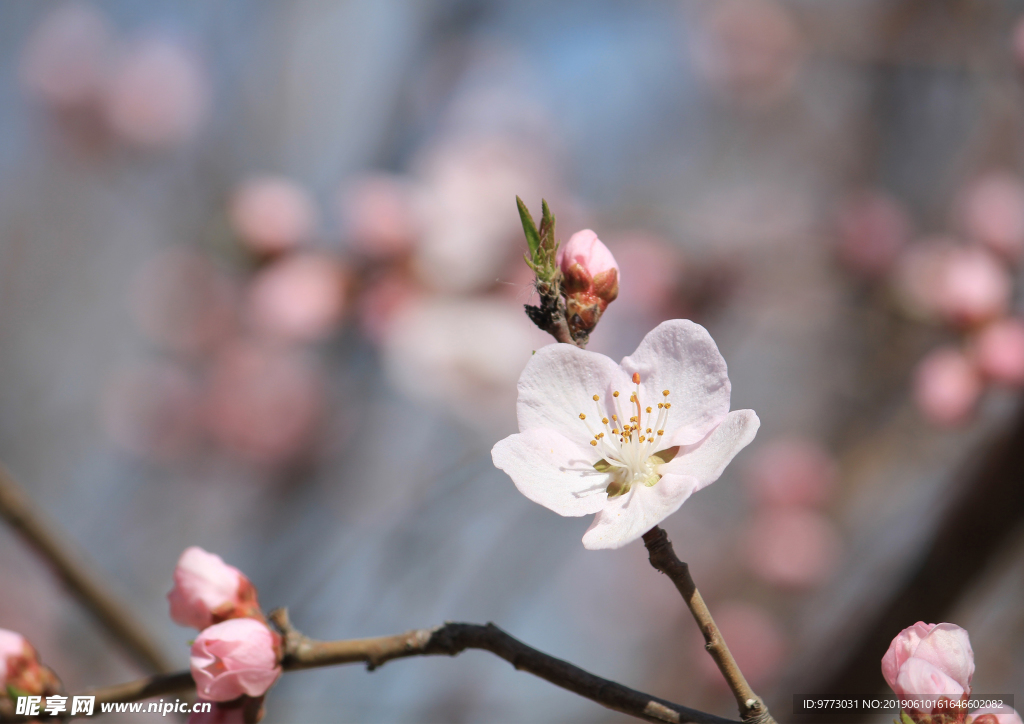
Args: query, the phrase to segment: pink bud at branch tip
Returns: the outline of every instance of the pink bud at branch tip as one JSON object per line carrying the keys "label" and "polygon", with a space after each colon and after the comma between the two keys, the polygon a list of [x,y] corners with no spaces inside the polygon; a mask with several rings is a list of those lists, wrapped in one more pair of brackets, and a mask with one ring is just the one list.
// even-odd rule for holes
{"label": "pink bud at branch tip", "polygon": [[941,701],[957,702],[970,698],[974,664],[973,653],[967,631],[955,625],[947,623],[933,624],[919,622],[896,635],[880,664],[885,679],[899,699],[937,703],[935,707],[907,712],[914,721],[930,721],[927,716],[947,708]]}
{"label": "pink bud at branch tip", "polygon": [[172,620],[182,625],[202,629],[223,621],[236,618],[253,618],[263,620],[254,586],[239,570],[226,564],[220,557],[193,546],[184,551],[175,569],[173,589],[167,595]]}
{"label": "pink bud at branch tip", "polygon": [[29,695],[45,695],[56,694],[60,689],[60,682],[50,669],[40,663],[37,652],[21,634],[5,629],[0,629],[0,692],[14,690]]}
{"label": "pink bud at branch tip", "polygon": [[558,249],[556,261],[562,273],[562,286],[566,298],[567,314],[572,325],[587,333],[593,329],[609,303],[617,299],[619,288],[619,268],[612,254],[591,229],[585,229],[576,233]]}

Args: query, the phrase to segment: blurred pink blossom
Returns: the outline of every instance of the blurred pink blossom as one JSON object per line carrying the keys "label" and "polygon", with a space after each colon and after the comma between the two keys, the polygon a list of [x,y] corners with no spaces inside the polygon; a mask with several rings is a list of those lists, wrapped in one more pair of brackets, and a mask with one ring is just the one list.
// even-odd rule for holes
{"label": "blurred pink blossom", "polygon": [[60,683],[52,671],[40,663],[38,654],[34,648],[22,635],[10,630],[0,629],[0,688],[5,694],[11,690],[21,691],[28,695],[39,695],[56,694],[60,688]]}
{"label": "blurred pink blossom", "polygon": [[[25,656],[27,643],[23,636],[15,632],[4,629],[0,629],[0,688],[5,688],[11,666],[8,662],[13,658],[17,660]],[[15,667],[19,665],[17,661],[13,662]]]}
{"label": "blurred pink blossom", "polygon": [[912,316],[922,318],[933,318],[939,315],[939,299],[946,259],[951,250],[956,247],[956,241],[946,237],[928,237],[917,242],[905,249],[898,259],[893,280],[896,295],[904,310]]}
{"label": "blurred pink blossom", "polygon": [[172,620],[181,625],[201,629],[228,619],[247,617],[262,619],[255,588],[246,576],[235,567],[225,564],[221,558],[193,545],[183,552],[175,568],[173,589],[167,594]]}
{"label": "blurred pink blossom", "polygon": [[419,234],[419,223],[414,205],[414,188],[410,180],[401,176],[380,173],[361,177],[344,189],[339,195],[339,204],[347,238],[355,249],[370,258],[386,258],[404,254],[412,249]]}
{"label": "blurred pink blossom", "polygon": [[743,550],[748,568],[763,581],[776,586],[794,588],[808,588],[824,583],[835,570],[842,550],[841,538],[835,526],[828,517],[814,511],[800,508],[767,508],[758,513],[749,524]]}
{"label": "blurred pink blossom", "polygon": [[876,277],[886,273],[895,262],[900,252],[909,240],[911,225],[909,217],[903,207],[894,199],[880,190],[867,189],[845,198],[838,214],[839,245],[838,250],[841,261],[852,270],[869,277]]}
{"label": "blurred pink blossom", "polygon": [[994,322],[982,329],[973,340],[973,358],[980,372],[993,382],[1012,387],[1024,386],[1024,321],[1018,318],[1005,318]]}
{"label": "blurred pink blossom", "polygon": [[233,324],[236,293],[234,284],[209,258],[191,249],[178,246],[162,252],[143,267],[131,282],[131,309],[141,329],[152,342],[171,351],[183,354],[194,354],[207,351],[224,337]]}
{"label": "blurred pink blossom", "polygon": [[278,657],[279,639],[264,623],[251,618],[236,618],[213,625],[201,631],[192,646],[190,659],[192,676],[195,681],[198,695],[204,699],[216,702],[231,701],[243,695],[254,697],[262,696],[274,683],[281,673]]}
{"label": "blurred pink blossom", "polygon": [[775,0],[720,0],[708,6],[708,14],[703,21],[700,35],[692,45],[697,67],[714,90],[730,99],[752,108],[768,107],[790,94],[793,89],[804,54],[804,41],[789,9]]}
{"label": "blurred pink blossom", "polygon": [[1004,706],[978,709],[970,714],[967,719],[967,724],[1024,724],[1020,716],[1012,707],[1005,705]]}
{"label": "blurred pink blossom", "polygon": [[163,38],[141,38],[128,45],[118,57],[106,91],[105,105],[108,122],[116,134],[130,144],[149,149],[165,149],[187,140],[194,136],[206,113],[209,100],[209,88],[198,58],[183,46]]}
{"label": "blurred pink blossom", "polygon": [[939,426],[954,426],[966,422],[970,417],[983,389],[982,381],[975,367],[962,351],[952,347],[942,347],[927,354],[914,371],[913,390],[914,399],[919,409],[928,421]]}
{"label": "blurred pink blossom", "polygon": [[229,210],[231,224],[241,243],[257,254],[277,254],[294,248],[309,239],[315,230],[317,219],[316,207],[313,200],[304,188],[288,178],[277,176],[265,175],[250,178],[237,189],[232,198]]}
{"label": "blurred pink blossom", "polygon": [[653,315],[661,315],[670,304],[681,281],[685,269],[681,252],[660,237],[641,231],[635,231],[616,238],[609,243],[620,269],[620,292],[617,305],[632,307]]}
{"label": "blurred pink blossom", "polygon": [[536,328],[525,316],[520,305],[487,297],[461,299],[435,298],[404,306],[389,325],[383,351],[387,371],[393,382],[412,398],[435,405],[439,404],[464,422],[474,425],[484,424],[505,426],[514,422],[517,381],[533,350],[550,343],[550,337]]}
{"label": "blurred pink blossom", "polygon": [[1005,312],[1009,304],[1012,288],[1012,282],[1009,272],[994,256],[978,247],[959,247],[949,251],[945,257],[936,295],[938,310],[947,321],[959,325],[970,326],[986,322]]}
{"label": "blurred pink blossom", "polygon": [[[755,688],[770,684],[780,673],[787,651],[786,637],[775,617],[764,608],[744,601],[725,601],[713,606],[716,624],[747,681]],[[726,683],[714,660],[704,651],[702,638],[699,649],[695,650],[693,658],[706,682],[725,690]]]}
{"label": "blurred pink blossom", "polygon": [[96,101],[105,83],[111,49],[111,32],[106,20],[93,5],[83,2],[69,2],[58,5],[51,10],[31,35],[24,49],[20,71],[21,81],[28,91],[43,101],[61,109],[81,107]]}
{"label": "blurred pink blossom", "polygon": [[[894,638],[881,663],[882,674],[899,699],[926,700],[944,697],[956,702],[969,696],[975,667],[973,653],[967,631],[953,624],[929,624],[920,621],[904,630]],[[929,707],[908,711],[913,718],[917,713],[928,714],[937,709]]]}
{"label": "blurred pink blossom", "polygon": [[835,491],[837,474],[836,464],[829,454],[821,447],[809,439],[796,437],[772,440],[758,448],[749,459],[745,468],[747,485],[755,500],[760,504],[807,506],[822,506],[828,503]]}
{"label": "blurred pink blossom", "polygon": [[515,204],[516,195],[533,198],[540,183],[551,178],[554,173],[537,153],[507,139],[496,137],[446,143],[431,149],[417,165],[417,174],[420,181],[416,196],[417,217],[421,220],[422,237],[415,254],[415,268],[423,282],[433,288],[449,292],[466,292],[487,287],[494,283],[506,259],[517,249],[525,249],[521,224]]}
{"label": "blurred pink blossom", "polygon": [[339,262],[324,254],[303,253],[283,257],[261,270],[252,282],[249,292],[248,309],[250,319],[256,328],[289,339],[308,341],[323,339],[331,334],[340,322],[345,304],[346,272]]}
{"label": "blurred pink blossom", "polygon": [[325,410],[326,386],[321,369],[313,357],[298,350],[271,344],[240,341],[226,346],[215,358],[207,401],[207,417],[212,435],[229,450],[243,459],[259,464],[270,465],[288,462],[309,450]]}
{"label": "blurred pink blossom", "polygon": [[356,312],[360,329],[371,341],[379,345],[384,344],[391,334],[391,325],[407,308],[418,303],[422,296],[415,281],[403,270],[395,270],[371,281],[363,289],[358,297]]}
{"label": "blurred pink blossom", "polygon": [[113,442],[126,451],[144,458],[166,463],[183,458],[196,450],[200,439],[201,403],[198,387],[185,370],[175,363],[162,361],[144,364],[119,372],[105,392],[101,414],[104,429]]}
{"label": "blurred pink blossom", "polygon": [[962,201],[965,227],[970,237],[982,243],[996,253],[1007,259],[1017,260],[1024,251],[1024,184],[1018,176],[1010,173],[995,171],[981,176],[968,186]]}

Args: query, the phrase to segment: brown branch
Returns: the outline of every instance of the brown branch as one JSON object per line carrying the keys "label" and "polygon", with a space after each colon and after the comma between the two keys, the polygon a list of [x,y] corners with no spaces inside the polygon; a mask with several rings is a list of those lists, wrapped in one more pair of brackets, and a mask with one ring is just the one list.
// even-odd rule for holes
{"label": "brown branch", "polygon": [[665,531],[657,526],[643,535],[643,541],[649,553],[649,560],[653,567],[670,578],[681,594],[704,636],[705,646],[723,675],[737,702],[743,722],[761,724],[776,724],[766,706],[749,685],[735,661],[690,574],[688,564],[679,560]]}
{"label": "brown branch", "polygon": [[35,507],[25,492],[4,467],[0,464],[0,514],[17,533],[48,562],[57,576],[75,598],[90,611],[111,636],[118,641],[144,670],[167,672],[172,668],[160,649],[124,602],[118,599],[94,569],[76,551],[72,544],[55,533],[56,527],[48,523]]}
{"label": "brown branch", "polygon": [[[268,616],[284,635],[285,649],[282,668],[288,671],[364,662],[371,671],[391,660],[419,656],[443,655],[455,656],[468,649],[486,650],[504,659],[515,667],[611,709],[650,722],[681,724],[742,724],[733,720],[696,710],[648,695],[594,675],[571,664],[538,651],[517,640],[493,624],[448,623],[434,628],[413,630],[398,635],[338,641],[319,641],[308,638],[293,628],[284,609],[277,609]],[[103,703],[131,702],[192,689],[195,685],[189,671],[157,675],[137,681],[83,692],[96,697],[96,707]],[[0,715],[0,722],[20,721]]]}

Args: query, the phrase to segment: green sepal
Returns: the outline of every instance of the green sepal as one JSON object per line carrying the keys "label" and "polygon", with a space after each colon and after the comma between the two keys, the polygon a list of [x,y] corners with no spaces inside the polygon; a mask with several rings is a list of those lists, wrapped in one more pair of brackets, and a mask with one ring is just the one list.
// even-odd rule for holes
{"label": "green sepal", "polygon": [[653,454],[649,457],[654,458],[661,462],[658,464],[664,464],[670,462],[679,452],[679,446],[675,446]]}
{"label": "green sepal", "polygon": [[533,219],[532,216],[521,198],[517,196],[516,199],[520,217],[530,252],[527,262],[538,263],[538,256],[541,244],[541,236]]}
{"label": "green sepal", "polygon": [[542,199],[542,220],[538,231],[542,248],[549,250],[552,258],[553,259],[558,246],[554,238],[555,224],[555,217],[551,212],[546,200]]}
{"label": "green sepal", "polygon": [[8,684],[6,687],[6,694],[12,701],[16,701],[20,697],[26,697],[30,695],[28,691],[20,689],[12,684]]}
{"label": "green sepal", "polygon": [[613,466],[606,460],[602,458],[602,459],[593,464],[594,469],[600,472],[608,472],[612,470]]}
{"label": "green sepal", "polygon": [[916,724],[907,713],[905,710],[901,710],[901,716],[899,724]]}
{"label": "green sepal", "polygon": [[630,490],[630,485],[626,483],[622,483],[617,481],[614,481],[607,486],[606,491],[607,494],[610,499],[623,495]]}

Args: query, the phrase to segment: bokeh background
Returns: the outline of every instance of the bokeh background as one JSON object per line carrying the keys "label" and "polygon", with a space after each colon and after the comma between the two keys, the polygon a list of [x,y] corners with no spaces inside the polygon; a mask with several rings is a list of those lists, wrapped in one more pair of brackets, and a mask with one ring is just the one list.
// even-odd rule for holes
{"label": "bokeh background", "polygon": [[[734,716],[730,698],[674,588],[648,565],[640,543],[612,552],[585,552],[579,540],[589,521],[562,518],[524,499],[489,460],[493,442],[514,431],[515,381],[533,349],[550,342],[521,313],[532,294],[514,197],[552,203],[560,239],[589,226],[612,248],[622,268],[621,293],[593,335],[590,348],[620,358],[663,318],[691,317],[709,328],[730,366],[734,408],[755,408],[763,427],[723,477],[665,523],[750,680],[782,719],[794,693],[843,692],[844,663],[862,649],[879,611],[908,595],[921,560],[931,555],[953,573],[935,581],[935,614],[969,629],[977,658],[975,692],[1012,694],[1024,678],[1024,562],[1019,436],[985,488],[995,442],[1021,428],[1015,414],[1024,368],[1019,262],[1024,244],[1024,3],[992,0],[662,1],[360,0],[97,0],[0,3],[0,456],[46,513],[134,607],[175,663],[185,666],[191,632],[170,623],[165,598],[180,551],[198,544],[249,574],[265,606],[289,605],[296,626],[318,639],[381,635],[449,620],[492,621],[527,643],[600,675],[693,707]],[[476,651],[456,658],[396,661],[371,674],[356,665],[287,675],[269,695],[266,722],[594,722],[622,718]],[[142,675],[65,592],[22,541],[0,526],[0,626],[25,633],[72,691]],[[999,517],[958,523],[954,506],[973,493]],[[856,686],[882,686],[874,652]],[[923,617],[909,608],[887,636]]]}

